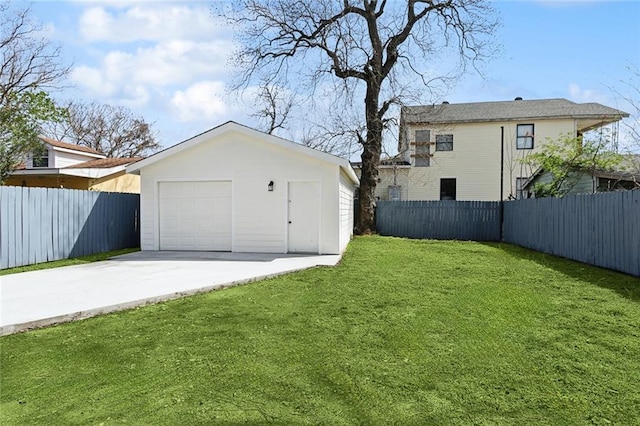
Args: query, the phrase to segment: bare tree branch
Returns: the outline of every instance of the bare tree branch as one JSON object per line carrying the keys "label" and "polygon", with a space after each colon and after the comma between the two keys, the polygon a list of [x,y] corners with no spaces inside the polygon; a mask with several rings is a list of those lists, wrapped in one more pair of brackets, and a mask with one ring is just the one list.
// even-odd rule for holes
{"label": "bare tree branch", "polygon": [[291,111],[295,100],[295,96],[286,93],[284,88],[264,82],[261,86],[256,97],[257,103],[263,105],[262,109],[252,115],[264,122],[265,126],[264,131],[269,134],[273,134],[276,130],[285,128],[285,123]]}
{"label": "bare tree branch", "polygon": [[89,147],[103,153],[108,157],[139,157],[146,156],[156,151],[160,148],[157,138],[151,126],[141,117],[136,117],[129,109],[105,104],[72,102],[66,104],[67,115],[66,120],[58,123],[50,123],[45,130],[47,134],[54,138]]}
{"label": "bare tree branch", "polygon": [[43,27],[29,19],[30,8],[13,10],[9,1],[0,4],[0,73],[0,104],[11,93],[21,93],[26,91],[58,88],[62,80],[69,72],[71,66],[64,66],[60,64],[60,47],[53,44],[41,35]]}
{"label": "bare tree branch", "polygon": [[236,63],[243,71],[236,88],[246,87],[257,76],[264,78],[309,85],[311,93],[327,78],[340,80],[341,89],[339,95],[347,108],[353,108],[357,96],[364,96],[364,107],[360,111],[359,123],[350,129],[335,130],[329,140],[350,138],[361,146],[362,170],[360,193],[360,215],[357,219],[357,232],[366,233],[375,231],[374,215],[375,195],[383,133],[389,123],[387,115],[391,106],[401,104],[407,93],[423,90],[415,81],[428,85],[443,78],[431,75],[437,64],[432,63],[434,56],[453,48],[462,73],[467,64],[482,60],[495,50],[488,42],[497,24],[488,0],[407,0],[390,3],[385,0],[236,0],[231,10],[224,13],[230,22],[241,31],[238,41],[242,47],[236,56]]}

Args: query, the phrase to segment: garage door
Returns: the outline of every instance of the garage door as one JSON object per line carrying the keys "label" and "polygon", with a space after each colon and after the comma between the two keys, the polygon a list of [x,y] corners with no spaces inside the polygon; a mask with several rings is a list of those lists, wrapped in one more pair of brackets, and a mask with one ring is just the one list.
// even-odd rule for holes
{"label": "garage door", "polygon": [[214,251],[231,251],[231,181],[208,181],[206,182],[160,182],[159,187],[159,220],[160,250],[191,250]]}

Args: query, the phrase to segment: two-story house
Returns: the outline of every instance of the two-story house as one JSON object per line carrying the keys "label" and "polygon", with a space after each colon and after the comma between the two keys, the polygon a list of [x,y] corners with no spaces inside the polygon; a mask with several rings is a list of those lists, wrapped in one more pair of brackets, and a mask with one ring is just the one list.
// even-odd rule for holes
{"label": "two-story house", "polygon": [[516,197],[521,187],[535,171],[523,163],[522,159],[539,149],[549,139],[557,139],[560,135],[573,134],[578,135],[597,128],[617,122],[630,114],[596,103],[575,103],[565,99],[524,100],[517,98],[512,101],[428,105],[424,106],[406,106],[401,109],[398,155],[381,162],[376,196],[383,200],[393,199],[410,200],[468,200],[491,201]]}
{"label": "two-story house", "polygon": [[107,158],[104,154],[87,147],[54,140],[41,136],[42,149],[36,153],[29,154],[25,161],[5,180],[5,185],[16,186],[61,188],[91,190],[110,192],[122,192],[139,193],[140,189],[139,176],[126,174],[125,167],[139,160],[139,158]]}

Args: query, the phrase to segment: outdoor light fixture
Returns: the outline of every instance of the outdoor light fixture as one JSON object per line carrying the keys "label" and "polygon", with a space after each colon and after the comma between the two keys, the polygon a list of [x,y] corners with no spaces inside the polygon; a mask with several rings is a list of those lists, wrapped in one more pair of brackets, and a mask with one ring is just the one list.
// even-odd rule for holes
{"label": "outdoor light fixture", "polygon": [[268,185],[268,191],[271,192],[273,191],[274,187],[274,182],[272,181],[270,181]]}

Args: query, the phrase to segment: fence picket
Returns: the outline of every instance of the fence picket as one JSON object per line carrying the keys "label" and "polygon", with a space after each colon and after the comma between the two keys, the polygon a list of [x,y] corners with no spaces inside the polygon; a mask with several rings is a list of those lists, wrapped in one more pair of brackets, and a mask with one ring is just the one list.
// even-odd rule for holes
{"label": "fence picket", "polygon": [[[640,191],[623,191],[616,192],[567,196],[563,198],[548,198],[517,200],[504,202],[503,227],[503,241],[551,254],[635,275],[640,277]],[[379,201],[376,210],[376,223],[378,231],[381,235],[417,238],[471,240],[480,241],[498,241],[500,237],[500,202],[460,201]]]}
{"label": "fence picket", "polygon": [[53,188],[31,188],[0,186],[0,269],[8,268],[113,250],[122,248],[139,246],[139,228],[136,222],[140,199],[138,194],[103,193]]}
{"label": "fence picket", "polygon": [[[640,191],[621,191],[605,193],[574,195],[558,198],[530,199],[505,202],[504,241],[532,249],[598,266],[616,270],[640,277]],[[525,228],[516,225],[520,221]]]}
{"label": "fence picket", "polygon": [[381,235],[389,235],[413,238],[455,239],[463,240],[498,241],[500,229],[500,202],[452,201],[379,201],[376,210],[376,224],[378,231]]}

